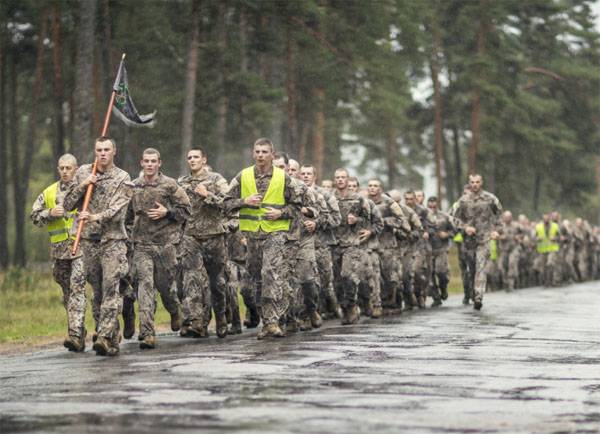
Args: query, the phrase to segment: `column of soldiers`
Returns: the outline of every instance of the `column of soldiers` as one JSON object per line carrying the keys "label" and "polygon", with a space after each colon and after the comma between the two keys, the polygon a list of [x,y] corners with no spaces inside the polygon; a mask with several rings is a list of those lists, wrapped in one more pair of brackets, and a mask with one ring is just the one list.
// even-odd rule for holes
{"label": "column of soldiers", "polygon": [[[545,214],[542,221],[533,225],[522,215],[516,223],[494,195],[484,190],[482,175],[471,175],[463,194],[448,213],[441,211],[436,197],[426,199],[422,191],[384,191],[380,179],[370,179],[365,189],[343,168],[336,170],[332,181],[323,180],[318,187],[316,168],[293,161],[285,153],[276,153],[270,139],[258,139],[252,147],[254,164],[240,171],[230,183],[208,165],[208,155],[199,147],[187,153],[189,173],[176,180],[161,173],[161,153],[152,147],[142,151],[140,176],[133,180],[113,163],[118,149],[114,141],[103,136],[94,142],[98,173],[92,176],[92,165],[77,166],[75,158],[68,153],[58,160],[59,181],[46,188],[34,204],[31,216],[35,225],[46,226],[50,235],[54,277],[61,287],[68,320],[68,335],[63,344],[69,351],[84,352],[87,332],[85,328],[86,282],[91,285],[94,322],[93,348],[97,355],[117,356],[121,339],[119,316],[124,316],[123,336],[128,339],[135,335],[134,300],[138,303],[138,337],[140,349],[156,348],[155,312],[157,291],[171,318],[171,329],[184,338],[207,338],[212,318],[219,338],[261,325],[257,339],[273,338],[321,327],[323,319],[338,318],[345,325],[357,323],[362,315],[375,318],[417,308],[424,309],[429,296],[435,308],[448,298],[449,268],[447,255],[453,241],[457,245],[465,295],[462,303],[481,309],[488,282],[509,290],[533,284],[555,285],[598,277],[600,231],[581,219],[561,220],[559,213]],[[71,252],[77,221],[85,222],[80,247],[73,256]],[[87,211],[81,211],[85,193],[90,184],[95,185]],[[240,318],[238,291],[246,307],[246,318]]]}

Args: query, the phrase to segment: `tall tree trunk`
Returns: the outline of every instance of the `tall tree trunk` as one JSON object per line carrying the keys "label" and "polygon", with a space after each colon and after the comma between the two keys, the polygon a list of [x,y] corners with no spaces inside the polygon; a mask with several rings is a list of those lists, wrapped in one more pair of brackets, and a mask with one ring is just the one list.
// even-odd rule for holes
{"label": "tall tree trunk", "polygon": [[457,196],[458,197],[462,196],[463,188],[465,181],[463,178],[462,169],[462,160],[460,148],[460,138],[458,128],[455,124],[452,127],[453,144],[454,158],[454,176],[456,184],[455,185]]}
{"label": "tall tree trunk", "polygon": [[[468,170],[469,174],[475,173],[477,169],[477,159],[480,143],[480,128],[481,106],[480,100],[481,94],[481,89],[480,82],[483,78],[483,69],[481,64],[476,64],[476,82],[473,90],[472,99],[471,125],[472,137],[468,151]],[[481,63],[485,54],[485,40],[487,24],[486,18],[483,14],[487,6],[486,0],[480,0],[480,10],[482,14],[479,19],[479,25],[477,33],[477,50],[476,57]]]}
{"label": "tall tree trunk", "polygon": [[[5,105],[6,97],[6,71],[7,55],[6,32],[6,22],[2,19],[0,22],[0,204],[7,204],[7,161],[6,124],[5,118],[6,114],[6,109]],[[4,269],[8,266],[10,258],[9,254],[7,230],[8,222],[7,206],[0,206],[0,269]],[[0,10],[4,13],[4,6],[0,6]]]}
{"label": "tall tree trunk", "polygon": [[75,74],[73,134],[73,141],[72,148],[79,161],[86,161],[92,154],[92,121],[93,99],[92,88],[93,82],[94,48],[97,0],[79,0],[79,19],[76,33],[77,39]]}
{"label": "tall tree trunk", "polygon": [[110,0],[102,0],[101,10],[102,15],[101,51],[103,78],[104,76],[104,81],[101,86],[102,90],[102,100],[108,102],[112,88],[115,71],[113,65],[115,64],[113,60],[111,46],[112,36],[110,10]]}
{"label": "tall tree trunk", "polygon": [[192,16],[186,68],[186,77],[182,119],[182,145],[180,161],[181,161],[180,171],[183,175],[187,170],[187,153],[192,147],[195,106],[198,59],[200,39],[200,12],[201,0],[193,0],[192,5]]}
{"label": "tall tree trunk", "polygon": [[[17,61],[19,54],[13,46],[10,58],[10,77],[8,114],[9,112],[10,138],[11,170],[13,193],[14,198],[20,198],[20,183],[16,181],[21,179],[20,160],[19,143],[18,145],[19,132],[17,94],[17,73]],[[14,265],[22,261],[25,255],[24,250],[24,232],[22,210],[22,206],[15,206],[14,210],[16,222],[15,244],[12,261]]]}
{"label": "tall tree trunk", "polygon": [[[28,189],[32,162],[36,152],[37,138],[38,117],[43,79],[44,57],[44,41],[46,37],[48,20],[48,12],[47,10],[42,13],[36,53],[36,62],[34,74],[34,80],[32,89],[31,108],[29,116],[26,141],[22,167],[19,178],[13,178],[20,181],[15,183],[15,195],[14,199],[15,217],[15,247],[14,264],[18,266],[26,266],[25,225],[25,209],[27,205]],[[18,155],[16,155],[18,164]]]}
{"label": "tall tree trunk", "polygon": [[292,23],[288,21],[286,28],[286,78],[285,82],[287,95],[287,145],[285,149],[297,159],[298,147],[298,123],[297,102],[298,98],[297,94],[296,67],[295,53],[296,49],[292,33]]}
{"label": "tall tree trunk", "polygon": [[218,4],[217,33],[217,45],[219,53],[219,63],[220,77],[219,90],[220,94],[217,103],[217,112],[218,118],[216,136],[217,152],[215,153],[213,162],[216,166],[220,166],[219,162],[223,154],[227,153],[226,146],[227,120],[229,101],[227,94],[227,83],[229,74],[225,56],[228,44],[227,41],[227,24],[226,26],[228,4],[226,0],[221,0]]}
{"label": "tall tree trunk", "polygon": [[61,59],[62,55],[61,50],[60,6],[60,2],[56,0],[53,4],[52,9],[52,32],[53,50],[52,54],[54,74],[54,104],[55,138],[53,149],[54,160],[57,161],[60,156],[64,153],[64,137],[63,106],[64,98],[62,76],[62,70]]}
{"label": "tall tree trunk", "polygon": [[532,191],[533,193],[532,201],[533,207],[533,211],[537,214],[539,210],[539,206],[541,191],[541,186],[542,176],[540,172],[536,171],[534,178],[534,183]]}
{"label": "tall tree trunk", "polygon": [[313,95],[315,102],[313,133],[313,151],[312,149],[313,164],[318,175],[323,180],[323,175],[325,156],[325,91],[323,87],[318,87],[313,90]]}
{"label": "tall tree trunk", "polygon": [[396,186],[398,174],[397,168],[398,154],[397,135],[397,131],[392,120],[388,120],[385,133],[386,135],[386,160],[388,179],[388,184],[389,188],[395,188]]}
{"label": "tall tree trunk", "polygon": [[[449,151],[448,146],[444,146],[443,149],[444,173],[444,183],[447,201],[447,204],[450,205],[456,200],[454,175],[452,170],[450,170],[450,164]],[[440,205],[442,204],[440,201]]]}
{"label": "tall tree trunk", "polygon": [[431,26],[432,32],[432,51],[430,63],[430,68],[434,94],[434,103],[435,119],[434,123],[435,141],[435,164],[438,203],[442,203],[443,198],[442,181],[443,183],[442,175],[444,159],[444,155],[442,129],[443,125],[442,116],[442,101],[440,81],[439,80],[441,39],[439,27],[437,23],[437,19],[433,17]]}

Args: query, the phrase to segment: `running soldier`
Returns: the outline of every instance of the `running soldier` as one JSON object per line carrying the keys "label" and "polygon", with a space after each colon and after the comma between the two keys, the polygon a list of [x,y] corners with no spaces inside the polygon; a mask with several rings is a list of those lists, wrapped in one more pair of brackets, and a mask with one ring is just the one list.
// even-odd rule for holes
{"label": "running soldier", "polygon": [[432,250],[432,260],[430,293],[434,301],[432,307],[440,306],[443,300],[448,298],[449,269],[448,258],[448,253],[450,246],[449,240],[455,233],[455,226],[451,216],[439,210],[437,197],[432,196],[427,199],[427,205],[430,212],[429,216],[433,225],[434,231],[433,235],[429,239]]}

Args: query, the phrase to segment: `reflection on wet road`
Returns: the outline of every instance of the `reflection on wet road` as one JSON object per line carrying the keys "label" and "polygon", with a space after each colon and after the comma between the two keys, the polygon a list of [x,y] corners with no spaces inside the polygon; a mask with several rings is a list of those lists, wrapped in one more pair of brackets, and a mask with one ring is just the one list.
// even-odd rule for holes
{"label": "reflection on wet road", "polygon": [[258,341],[247,334],[232,339],[184,340],[175,336],[161,336],[157,351],[140,352],[136,342],[124,344],[119,358],[99,358],[90,351],[80,355],[56,350],[0,358],[0,432],[193,432],[354,433],[522,432],[551,433],[567,432],[600,433],[600,284],[594,282],[557,289],[530,289],[509,293],[487,293],[481,313],[461,305],[461,297],[451,297],[442,308],[363,322],[354,326],[342,326],[330,321],[323,329],[272,341]]}

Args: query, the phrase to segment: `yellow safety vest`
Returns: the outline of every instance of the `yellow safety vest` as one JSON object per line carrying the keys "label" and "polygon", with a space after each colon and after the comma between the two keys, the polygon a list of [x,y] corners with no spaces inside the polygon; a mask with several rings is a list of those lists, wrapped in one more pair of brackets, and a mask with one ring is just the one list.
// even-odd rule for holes
{"label": "yellow safety vest", "polygon": [[492,261],[496,261],[498,258],[497,240],[491,239],[490,242],[490,258]]}
{"label": "yellow safety vest", "polygon": [[463,236],[461,232],[459,232],[454,236],[453,240],[454,242],[459,244],[464,242]]}
{"label": "yellow safety vest", "polygon": [[[69,231],[72,226],[76,212],[66,213],[67,217],[52,219],[48,221],[47,228],[51,243],[58,243],[69,239]],[[56,182],[48,187],[43,192],[44,202],[47,209],[51,209],[56,207],[56,198],[60,182]]]}
{"label": "yellow safety vest", "polygon": [[[261,230],[268,233],[279,231],[288,231],[290,226],[290,220],[285,219],[273,220],[267,220],[263,217],[266,212],[266,207],[277,208],[282,208],[285,204],[284,189],[285,191],[285,172],[281,169],[273,167],[273,172],[271,180],[259,208],[252,208],[246,207],[241,209],[239,213],[239,227],[241,231],[250,232],[257,232]],[[254,165],[245,169],[241,173],[241,186],[240,190],[242,199],[258,193],[254,175]]]}
{"label": "yellow safety vest", "polygon": [[558,252],[560,247],[558,242],[550,240],[552,238],[556,238],[559,233],[559,227],[557,223],[551,221],[550,225],[549,234],[546,234],[544,222],[536,224],[537,248],[537,252],[543,254],[553,252]]}

